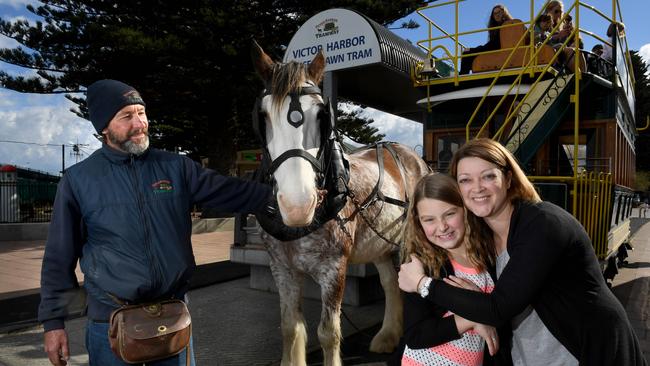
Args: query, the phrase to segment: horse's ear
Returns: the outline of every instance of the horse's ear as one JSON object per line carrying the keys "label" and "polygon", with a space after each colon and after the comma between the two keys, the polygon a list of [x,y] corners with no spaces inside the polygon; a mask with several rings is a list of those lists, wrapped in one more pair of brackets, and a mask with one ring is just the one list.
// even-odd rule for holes
{"label": "horse's ear", "polygon": [[320,84],[324,73],[325,65],[325,58],[321,49],[309,65],[308,70],[309,75],[311,80],[315,82],[316,84]]}
{"label": "horse's ear", "polygon": [[254,39],[251,46],[251,57],[256,71],[259,77],[265,82],[271,81],[273,67],[274,63],[271,58],[267,55],[258,43]]}

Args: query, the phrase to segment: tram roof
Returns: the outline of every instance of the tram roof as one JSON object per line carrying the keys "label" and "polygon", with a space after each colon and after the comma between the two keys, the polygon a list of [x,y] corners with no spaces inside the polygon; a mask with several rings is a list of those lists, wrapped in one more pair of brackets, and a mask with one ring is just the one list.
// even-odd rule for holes
{"label": "tram roof", "polygon": [[411,69],[416,63],[425,59],[426,55],[423,51],[366,16],[353,10],[343,9],[329,9],[315,15],[305,22],[292,38],[285,53],[284,63],[292,60],[309,63],[321,48],[323,50],[327,63],[325,71],[333,71],[337,77],[337,93],[339,97],[364,105],[403,117],[422,121],[422,109],[415,103],[426,96],[424,88],[415,88],[410,76]]}

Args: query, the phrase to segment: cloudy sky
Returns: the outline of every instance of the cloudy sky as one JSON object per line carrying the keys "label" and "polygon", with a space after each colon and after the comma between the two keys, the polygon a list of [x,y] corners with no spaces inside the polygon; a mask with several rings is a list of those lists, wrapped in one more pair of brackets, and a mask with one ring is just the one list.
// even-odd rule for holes
{"label": "cloudy sky", "polygon": [[[61,170],[62,160],[61,145],[82,144],[82,157],[72,155],[71,148],[67,147],[64,155],[66,167],[85,157],[100,146],[99,142],[92,136],[93,130],[89,122],[68,111],[75,106],[61,95],[45,95],[23,94],[0,88],[0,164],[7,163],[57,174]],[[641,8],[647,0],[621,0],[623,17],[626,27],[629,46],[631,50],[639,50],[646,60],[650,60],[650,27],[645,19],[646,9]],[[422,136],[422,124],[372,110],[366,110],[367,115],[375,120],[375,126],[386,135],[386,140],[401,142],[421,152]],[[492,3],[481,0],[471,0],[471,9],[464,12],[461,18],[461,29],[473,29],[486,22]],[[0,16],[5,20],[27,17],[31,20],[31,15],[25,9],[26,3],[37,3],[30,0],[0,0]],[[581,27],[597,32],[601,27],[603,34],[607,24],[596,19],[585,11],[581,10]],[[397,31],[400,36],[415,41],[426,38],[427,27],[421,27],[417,30]],[[512,14],[530,14],[525,1],[504,1]],[[14,74],[30,75],[33,71],[19,69],[0,61],[0,70]],[[591,4],[606,11],[611,5],[611,0],[592,0]],[[15,47],[16,43],[12,40],[0,35],[0,48]],[[484,43],[484,34],[473,37],[468,37],[467,44]],[[447,15],[439,18],[444,28],[453,29],[452,24],[443,24],[453,18]],[[586,48],[590,49],[594,42],[586,39]],[[419,16],[413,15],[405,18],[420,21]]]}

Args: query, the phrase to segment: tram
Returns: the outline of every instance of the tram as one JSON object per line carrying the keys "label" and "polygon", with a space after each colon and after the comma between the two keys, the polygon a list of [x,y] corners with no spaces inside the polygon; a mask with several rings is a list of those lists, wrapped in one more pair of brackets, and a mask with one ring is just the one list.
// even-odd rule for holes
{"label": "tram", "polygon": [[[565,1],[561,23],[573,19],[573,31],[562,44],[551,47],[548,38],[542,42],[533,42],[535,21],[543,12],[547,2],[531,0],[529,19],[513,19],[493,28],[459,30],[459,13],[465,5],[462,0],[433,3],[417,11],[428,27],[428,37],[416,43],[427,53],[427,58],[412,68],[411,75],[414,86],[426,90],[426,97],[418,102],[427,112],[423,136],[424,158],[435,170],[446,171],[454,151],[467,140],[479,137],[488,137],[499,141],[515,155],[544,200],[551,201],[572,213],[582,224],[591,238],[605,277],[611,280],[629,250],[630,218],[634,196],[636,123],[634,113],[634,75],[624,32],[620,31],[610,39],[600,36],[610,24],[619,25],[623,21],[618,0],[613,0],[609,9],[602,10],[578,1]],[[501,49],[473,53],[461,52],[466,46],[462,41],[467,35],[486,32],[498,29]],[[580,56],[567,61],[563,53],[590,36],[613,51],[611,62],[586,51],[581,52],[587,62],[583,65]],[[603,28],[597,31],[581,28],[581,18],[587,14],[602,20]],[[459,74],[459,67],[464,57],[473,57],[471,74]],[[454,13],[455,21],[453,30],[444,29],[439,23]]]}

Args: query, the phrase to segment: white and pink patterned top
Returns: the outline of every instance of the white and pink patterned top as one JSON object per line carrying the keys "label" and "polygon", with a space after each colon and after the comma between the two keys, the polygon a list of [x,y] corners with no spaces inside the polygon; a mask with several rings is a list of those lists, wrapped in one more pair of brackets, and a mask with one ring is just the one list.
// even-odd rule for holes
{"label": "white and pink patterned top", "polygon": [[[483,353],[485,342],[475,331],[470,330],[462,334],[461,338],[429,348],[421,349],[410,349],[407,345],[404,351],[402,359],[402,365],[409,366],[480,366],[483,362]],[[456,277],[465,278],[476,284],[484,293],[490,293],[494,288],[494,283],[491,277],[487,271],[481,272],[474,268],[465,267],[453,260],[451,261]],[[453,312],[447,311],[444,317],[452,316]]]}

